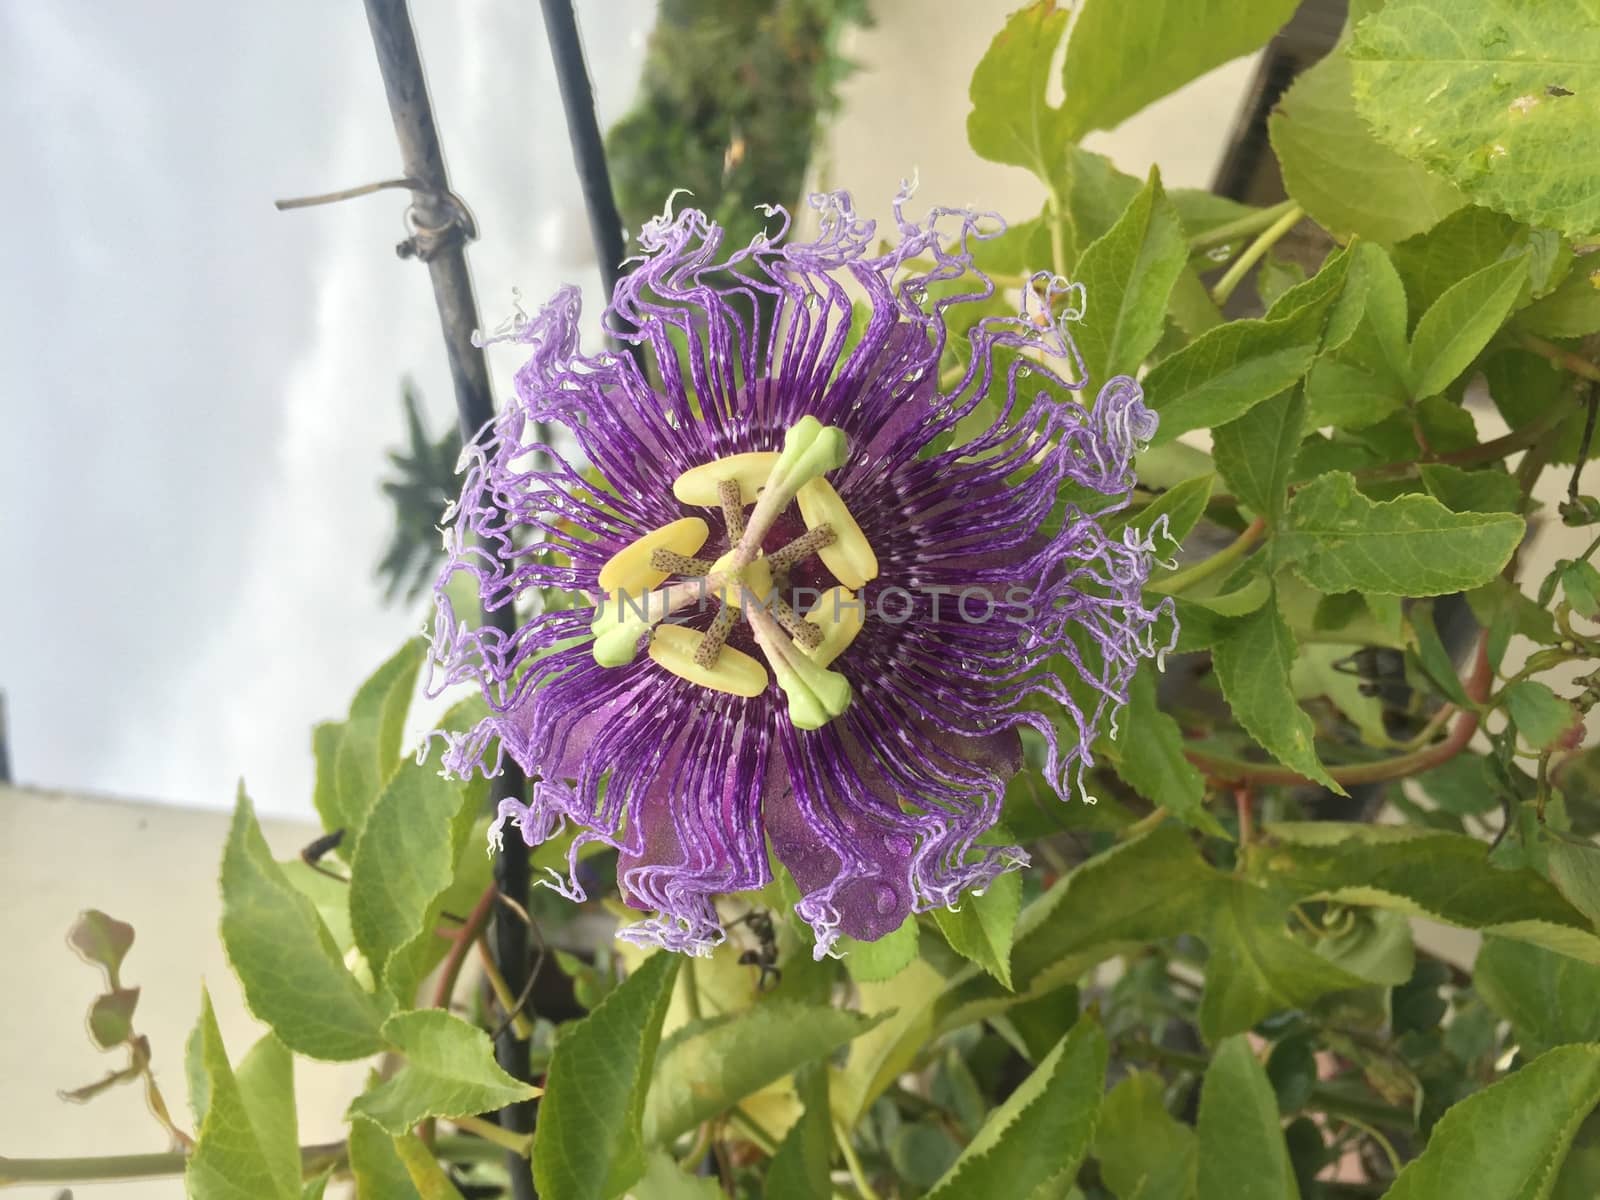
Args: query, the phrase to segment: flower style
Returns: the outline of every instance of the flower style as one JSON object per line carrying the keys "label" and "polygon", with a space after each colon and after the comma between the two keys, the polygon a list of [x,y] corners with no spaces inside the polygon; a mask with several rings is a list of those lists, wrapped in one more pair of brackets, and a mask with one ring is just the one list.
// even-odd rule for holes
{"label": "flower style", "polygon": [[[570,287],[499,336],[529,347],[512,402],[464,455],[465,483],[446,538],[450,557],[437,591],[432,688],[477,680],[492,712],[469,733],[448,735],[447,771],[495,770],[508,753],[532,779],[528,802],[503,800],[492,837],[512,822],[532,846],[574,825],[569,875],[545,881],[578,900],[578,849],[595,840],[616,847],[623,899],[654,915],[619,934],[637,942],[703,954],[724,938],[715,899],[771,882],[768,846],[793,876],[821,958],[841,933],[869,941],[896,929],[911,912],[949,905],[1027,859],[1019,848],[977,843],[999,818],[1005,785],[1022,764],[1021,726],[1038,731],[1046,778],[1061,795],[1080,783],[1097,730],[1122,702],[1140,658],[1158,653],[1155,630],[1166,610],[1142,604],[1153,548],[1138,531],[1109,536],[1100,521],[1128,503],[1132,456],[1156,428],[1133,379],[1111,379],[1090,409],[1070,398],[1085,382],[1064,321],[1081,315],[1082,291],[1041,273],[1024,289],[1020,315],[994,315],[996,288],[973,264],[974,244],[1004,229],[996,217],[946,208],[910,223],[896,200],[897,243],[874,253],[875,224],[857,218],[845,194],[812,197],[821,229],[815,242],[787,241],[789,215],[767,210],[778,231],[724,255],[722,230],[693,209],[664,214],[641,232],[644,255],[618,286],[609,312],[642,355],[578,352],[578,294]],[[459,571],[473,576],[484,606],[532,609],[511,636],[463,621],[445,587]],[[970,311],[966,365],[939,375],[954,319]]]}

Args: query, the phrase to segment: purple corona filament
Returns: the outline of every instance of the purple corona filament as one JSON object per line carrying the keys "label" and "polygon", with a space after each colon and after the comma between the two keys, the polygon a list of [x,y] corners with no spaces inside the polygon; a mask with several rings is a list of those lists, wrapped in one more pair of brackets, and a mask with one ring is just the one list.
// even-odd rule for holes
{"label": "purple corona filament", "polygon": [[[652,916],[619,934],[638,943],[703,954],[724,937],[716,899],[769,884],[772,853],[791,873],[820,958],[842,933],[870,941],[1027,861],[1020,848],[976,843],[998,821],[1007,780],[1022,767],[1022,726],[1038,732],[1046,780],[1063,796],[1082,784],[1096,734],[1122,703],[1139,661],[1164,649],[1170,605],[1147,608],[1141,598],[1154,547],[1140,534],[1108,535],[1100,522],[1128,504],[1132,459],[1157,425],[1132,378],[1112,378],[1089,407],[1076,401],[1085,373],[1064,323],[1081,315],[1082,291],[1044,273],[1029,281],[1017,316],[993,315],[995,286],[973,266],[972,246],[1004,229],[992,215],[938,208],[918,224],[903,217],[904,191],[895,204],[896,240],[886,251],[843,193],[813,197],[821,229],[815,242],[788,241],[789,215],[770,210],[777,232],[728,252],[722,230],[695,209],[665,214],[641,231],[644,254],[618,285],[610,309],[651,365],[647,376],[630,356],[578,351],[579,293],[569,288],[498,336],[528,348],[512,401],[464,455],[464,486],[447,535],[449,561],[438,585],[431,690],[475,680],[492,710],[472,731],[448,736],[447,771],[492,773],[508,753],[532,779],[529,802],[503,801],[491,836],[513,823],[530,846],[574,827],[569,874],[545,881],[576,900],[578,850],[596,840],[616,848],[622,898]],[[465,571],[487,607],[517,606],[515,635],[471,624],[455,610],[445,585]],[[940,364],[958,319],[971,353],[941,377]],[[762,593],[825,598],[814,608],[751,599]],[[858,616],[823,612],[841,594]]]}

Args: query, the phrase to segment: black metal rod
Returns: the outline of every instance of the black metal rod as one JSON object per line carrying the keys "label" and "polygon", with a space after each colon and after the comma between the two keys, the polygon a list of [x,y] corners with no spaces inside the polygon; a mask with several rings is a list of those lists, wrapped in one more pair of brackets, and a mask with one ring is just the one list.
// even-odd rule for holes
{"label": "black metal rod", "polygon": [[[485,355],[471,340],[480,322],[464,249],[469,233],[464,210],[450,191],[443,156],[406,0],[363,0],[403,160],[403,175],[421,185],[413,191],[412,216],[420,233],[417,246],[428,267],[445,340],[463,440],[470,443],[495,414]],[[497,906],[493,928],[494,957],[513,995],[522,993],[530,967],[528,929],[503,906]],[[501,892],[526,908],[530,883],[528,849],[519,837],[508,839],[495,864],[495,881]],[[519,1080],[530,1079],[528,1046],[508,1027],[496,1042],[496,1055],[502,1067]],[[529,1160],[508,1152],[507,1161],[514,1200],[532,1200],[536,1195]],[[514,795],[525,800],[526,780],[509,761],[493,787],[495,800]],[[532,1130],[535,1110],[530,1102],[503,1109],[498,1118],[504,1127],[522,1134]],[[510,605],[484,614],[484,621],[510,635],[515,630],[515,616]]]}
{"label": "black metal rod", "polygon": [[623,224],[616,204],[594,102],[593,91],[571,0],[541,0],[541,7],[555,68],[573,155],[583,192],[592,237],[606,299],[613,293],[626,252]]}

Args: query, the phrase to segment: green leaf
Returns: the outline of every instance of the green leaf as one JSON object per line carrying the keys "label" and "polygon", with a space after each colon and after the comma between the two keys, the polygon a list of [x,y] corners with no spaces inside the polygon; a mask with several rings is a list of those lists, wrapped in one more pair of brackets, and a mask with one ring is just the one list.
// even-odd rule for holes
{"label": "green leaf", "polygon": [[347,721],[318,725],[313,732],[313,748],[317,762],[314,802],[325,830],[345,829],[347,846],[353,846],[369,811],[398,763],[403,725],[426,649],[421,639],[411,639],[386,661],[356,692]]}
{"label": "green leaf", "polygon": [[1075,280],[1084,286],[1088,300],[1085,316],[1074,326],[1073,337],[1084,361],[1088,378],[1098,384],[1116,375],[1133,375],[1161,338],[1169,294],[1188,259],[1188,244],[1175,209],[1162,190],[1158,169],[1152,168],[1149,179],[1112,228],[1085,248],[1076,265]]}
{"label": "green leaf", "polygon": [[1279,761],[1317,782],[1343,793],[1321,765],[1314,747],[1314,725],[1295,700],[1290,683],[1290,672],[1296,656],[1295,641],[1275,602],[1268,602],[1252,613],[1230,621],[1213,649],[1213,662],[1222,691],[1240,725]]}
{"label": "green leaf", "polygon": [[848,974],[858,982],[877,982],[890,979],[904,969],[916,958],[918,949],[918,924],[915,916],[908,916],[896,930],[872,942],[864,942],[842,935],[837,946]]}
{"label": "green leaf", "polygon": [[67,943],[87,962],[101,967],[105,973],[109,986],[114,990],[120,987],[120,967],[135,938],[135,931],[131,925],[113,918],[99,910],[90,909],[82,911],[67,932]]}
{"label": "green leaf", "polygon": [[1589,166],[1600,150],[1600,12],[1590,0],[1570,5],[1509,0],[1476,0],[1444,10],[1426,3],[1391,3],[1358,26],[1350,48],[1357,108],[1381,140],[1404,155],[1450,178],[1475,201],[1537,226],[1547,226],[1577,238],[1600,228],[1600,195],[1589,184]]}
{"label": "green leaf", "polygon": [[1219,471],[1243,503],[1274,526],[1281,519],[1292,469],[1306,426],[1306,402],[1304,388],[1294,387],[1266,401],[1214,431],[1213,450]]}
{"label": "green leaf", "polygon": [[1065,168],[1065,149],[1072,136],[1064,110],[1047,103],[1046,95],[1052,62],[1068,22],[1068,11],[1057,8],[1053,0],[1037,0],[1012,14],[978,63],[968,88],[972,107],[967,119],[967,136],[973,150],[984,159],[1025,167],[1053,187]]}
{"label": "green leaf", "polygon": [[1537,680],[1527,679],[1511,684],[1504,691],[1501,701],[1522,739],[1534,749],[1548,749],[1573,727],[1579,719],[1572,705],[1556,696],[1549,686]]}
{"label": "green leaf", "polygon": [[1027,1200],[1052,1181],[1073,1179],[1088,1148],[1098,1116],[1108,1060],[1107,1038],[1097,1021],[1087,1016],[1080,1019],[1028,1078],[995,1110],[944,1177],[928,1193],[929,1200],[982,1196],[987,1200]]}
{"label": "green leaf", "polygon": [[1296,0],[1146,0],[1134,7],[1114,0],[1086,0],[1073,27],[1065,60],[1066,118],[1074,138],[1092,130],[1113,128],[1154,101],[1213,68],[1263,46],[1294,12]]}
{"label": "green leaf", "polygon": [[1558,1047],[1448,1110],[1435,1127],[1422,1154],[1403,1168],[1384,1200],[1444,1200],[1455,1197],[1512,1197],[1540,1200],[1547,1196],[1577,1129],[1600,1100],[1600,1045]]}
{"label": "green leaf", "polygon": [[1314,897],[1393,910],[1483,932],[1516,938],[1600,965],[1600,943],[1588,918],[1546,880],[1527,868],[1501,869],[1489,863],[1487,844],[1466,835],[1408,828],[1322,823],[1272,823],[1266,829],[1278,841],[1266,863],[1274,883],[1299,893],[1302,899]]}
{"label": "green leaf", "polygon": [[230,962],[239,978],[249,1010],[269,1025],[290,1048],[309,1057],[340,1061],[364,1058],[384,1048],[378,1029],[387,1013],[378,999],[364,990],[343,963],[337,947],[309,899],[292,886],[272,858],[248,798],[241,786],[221,868],[222,913],[220,934]]}
{"label": "green leaf", "polygon": [[1443,695],[1458,705],[1467,706],[1470,702],[1460,678],[1458,668],[1440,639],[1433,618],[1433,605],[1430,600],[1418,603],[1411,611],[1410,618],[1415,640],[1418,659],[1425,673]]}
{"label": "green leaf", "polygon": [[[1453,212],[1432,229],[1392,247],[1391,258],[1404,284],[1411,312],[1420,314],[1428,310],[1453,286],[1478,271],[1502,261],[1530,257],[1530,268],[1525,290],[1528,295],[1548,285],[1553,256],[1544,252],[1546,239],[1559,244],[1559,238],[1548,231],[1536,231],[1502,213],[1472,205]],[[1526,301],[1527,294],[1518,296],[1518,305]]]}
{"label": "green leaf", "polygon": [[541,1194],[579,1200],[608,1200],[640,1177],[645,1167],[641,1122],[663,1022],[680,961],[677,955],[661,952],[653,954],[586,1017],[562,1028],[553,1052],[535,1133],[533,1160],[536,1186]]}
{"label": "green leaf", "polygon": [[[1329,260],[1315,277],[1283,294],[1262,319],[1231,321],[1213,328],[1153,367],[1143,382],[1150,405],[1162,416],[1154,444],[1162,444],[1189,430],[1224,425],[1302,379],[1323,347],[1324,333],[1331,332],[1335,341],[1352,336],[1360,313],[1341,303],[1353,257],[1346,251]],[[1337,313],[1337,330],[1329,311]]]}
{"label": "green leaf", "polygon": [[1465,198],[1449,181],[1422,168],[1376,140],[1356,111],[1352,90],[1352,72],[1341,42],[1328,56],[1297,77],[1269,117],[1268,130],[1288,194],[1318,223],[1342,240],[1356,235],[1391,244],[1427,229],[1465,202]]}
{"label": "green leaf", "polygon": [[1574,613],[1591,620],[1600,617],[1600,571],[1587,561],[1576,561],[1567,564],[1561,571],[1561,585],[1565,601]]}
{"label": "green leaf", "polygon": [[1477,815],[1499,808],[1500,790],[1491,762],[1486,756],[1462,752],[1439,766],[1414,777],[1418,786],[1441,810],[1458,815]]}
{"label": "green leaf", "polygon": [[1213,836],[1226,837],[1226,832],[1204,805],[1205,783],[1198,770],[1183,756],[1183,733],[1175,719],[1158,705],[1155,665],[1148,661],[1141,665],[1130,686],[1128,705],[1119,716],[1119,730],[1113,746],[1117,774],[1145,799],[1166,809],[1183,822]]}
{"label": "green leaf", "polygon": [[696,1021],[684,1027],[663,1043],[652,1070],[643,1119],[643,1137],[647,1144],[665,1144],[805,1064],[822,1059],[880,1023],[882,1019],[840,1009],[773,1001],[736,1014]]}
{"label": "green leaf", "polygon": [[1170,488],[1139,510],[1125,510],[1107,517],[1102,524],[1108,536],[1119,536],[1127,528],[1136,529],[1145,539],[1155,533],[1157,547],[1169,544],[1174,547],[1182,543],[1203,515],[1215,484],[1215,474],[1207,473],[1186,480]]}
{"label": "green leaf", "polygon": [[795,1076],[796,1091],[803,1106],[803,1114],[790,1129],[773,1157],[766,1179],[766,1200],[810,1200],[828,1193],[830,1164],[833,1143],[828,1098],[828,1075],[825,1065],[815,1064],[802,1069]]}
{"label": "green leaf", "polygon": [[[863,1013],[882,1018],[882,1023],[851,1043],[844,1067],[834,1081],[832,1105],[847,1128],[853,1128],[877,1097],[913,1064],[933,1035],[938,1001],[946,981],[923,957],[919,957],[889,981],[857,985],[859,1007]],[[998,990],[999,985],[972,968],[970,970]]]}
{"label": "green leaf", "polygon": [[[371,810],[351,859],[350,914],[355,940],[376,974],[383,978],[392,953],[421,934],[433,943],[437,901],[450,886],[474,815],[464,783],[443,778],[427,767],[409,764],[394,775]],[[392,981],[403,985],[392,989],[402,1004],[411,1000],[415,979]]]}
{"label": "green leaf", "polygon": [[1165,1080],[1157,1073],[1141,1070],[1128,1074],[1109,1092],[1103,1103],[1093,1151],[1099,1163],[1102,1180],[1119,1200],[1191,1200],[1196,1186],[1198,1143],[1195,1131],[1172,1116],[1164,1104]]}
{"label": "green leaf", "polygon": [[[1543,846],[1544,868],[1550,880],[1568,901],[1600,928],[1600,849],[1589,840],[1556,831],[1545,825]],[[1569,800],[1576,794],[1564,784]]]}
{"label": "green leaf", "polygon": [[425,1144],[414,1133],[406,1132],[393,1137],[394,1150],[421,1200],[462,1200],[461,1194]]}
{"label": "green leaf", "polygon": [[1498,1016],[1510,1022],[1525,1057],[1531,1058],[1559,1044],[1600,1041],[1600,967],[1532,945],[1503,938],[1485,938],[1473,969],[1473,987]]}
{"label": "green leaf", "polygon": [[1210,950],[1199,1014],[1200,1031],[1209,1043],[1249,1029],[1271,1013],[1302,1007],[1322,994],[1364,986],[1365,979],[1322,957],[1288,931],[1286,905],[1263,890],[1242,880],[1219,877],[1209,888],[1194,897],[1203,936]]}
{"label": "green leaf", "polygon": [[1522,496],[1521,488],[1513,477],[1501,470],[1490,468],[1469,471],[1443,463],[1422,463],[1417,467],[1420,477],[1428,492],[1452,511],[1489,513],[1517,511],[1521,504]]}
{"label": "green leaf", "polygon": [[1305,582],[1325,594],[1352,590],[1413,597],[1445,594],[1482,585],[1497,576],[1523,537],[1524,521],[1514,514],[1454,513],[1430,497],[1410,493],[1379,504],[1360,494],[1353,476],[1346,472],[1330,472],[1300,490],[1290,502],[1287,529],[1277,538],[1280,561],[1290,564]]}
{"label": "green leaf", "polygon": [[976,964],[1007,988],[1011,987],[1010,957],[1017,919],[1021,905],[1021,875],[1014,870],[997,876],[981,894],[970,892],[963,896],[956,906],[933,910],[932,915],[945,938],[956,952]]}
{"label": "green leaf", "polygon": [[110,1049],[127,1041],[133,1035],[132,1019],[140,994],[140,988],[119,988],[98,996],[91,1005],[88,1017],[88,1026],[92,1040],[100,1049]]}
{"label": "green leaf", "polygon": [[[724,1193],[714,1177],[697,1177],[686,1174],[666,1151],[658,1149],[647,1154],[645,1174],[628,1191],[629,1200],[720,1200]],[[823,1191],[812,1195],[825,1195],[827,1191],[826,1179]]]}
{"label": "green leaf", "polygon": [[205,1082],[204,1116],[185,1170],[186,1195],[195,1200],[299,1200],[301,1167],[296,1133],[292,1069],[289,1052],[269,1034],[245,1057],[236,1076],[229,1063],[208,992],[202,990],[201,1012],[195,1038]]}
{"label": "green leaf", "polygon": [[1218,1049],[1204,1076],[1198,1116],[1198,1200],[1297,1200],[1300,1194],[1281,1128],[1275,1095],[1264,1068],[1256,1059],[1243,1035],[1228,1039]]}
{"label": "green leaf", "polygon": [[[403,1161],[399,1158],[394,1140],[370,1121],[356,1120],[349,1124],[348,1148],[351,1171],[355,1181],[355,1195],[360,1200],[370,1197],[385,1200],[422,1200]],[[371,1072],[367,1086],[375,1086],[378,1079],[377,1072]]]}
{"label": "green leaf", "polygon": [[511,1077],[498,1065],[488,1033],[439,1008],[400,1012],[383,1023],[383,1038],[405,1057],[405,1063],[393,1076],[352,1100],[348,1114],[370,1120],[392,1136],[400,1136],[424,1118],[473,1116],[538,1096],[538,1090]]}
{"label": "green leaf", "polygon": [[1515,324],[1518,329],[1548,338],[1566,338],[1586,336],[1600,330],[1600,265],[1593,256],[1589,256],[1575,264],[1572,273],[1551,292],[1517,314]]}
{"label": "green leaf", "polygon": [[1526,280],[1529,267],[1527,256],[1494,262],[1450,287],[1419,319],[1412,339],[1410,359],[1413,394],[1420,399],[1440,393],[1469,367],[1506,320]]}

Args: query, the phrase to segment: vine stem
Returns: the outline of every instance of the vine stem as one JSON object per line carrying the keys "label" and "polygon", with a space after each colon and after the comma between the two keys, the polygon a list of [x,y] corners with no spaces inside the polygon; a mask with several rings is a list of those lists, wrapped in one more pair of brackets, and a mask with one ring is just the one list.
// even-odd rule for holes
{"label": "vine stem", "polygon": [[1286,210],[1248,246],[1212,289],[1212,298],[1219,308],[1224,305],[1242,280],[1271,247],[1285,235],[1304,215],[1304,210],[1298,205],[1293,205]]}
{"label": "vine stem", "polygon": [[867,1178],[860,1162],[850,1142],[848,1132],[836,1121],[832,1126],[835,1138],[845,1162],[852,1181],[863,1200],[881,1200]]}
{"label": "vine stem", "polygon": [[1594,382],[1600,382],[1600,366],[1552,342],[1529,333],[1522,333],[1518,339],[1520,345],[1571,373]]}
{"label": "vine stem", "polygon": [[1297,206],[1293,200],[1286,200],[1278,204],[1250,213],[1233,221],[1215,227],[1197,235],[1189,240],[1190,249],[1200,250],[1229,242],[1235,238],[1252,235],[1272,225]]}
{"label": "vine stem", "polygon": [[1193,565],[1163,579],[1155,580],[1148,585],[1148,589],[1159,594],[1178,594],[1230,567],[1245,556],[1261,538],[1266,528],[1264,519],[1257,517],[1224,549]]}
{"label": "vine stem", "polygon": [[[1328,774],[1342,787],[1383,782],[1416,774],[1440,765],[1465,750],[1480,724],[1480,713],[1473,708],[1461,712],[1446,739],[1425,749],[1381,761],[1328,768]],[[1314,783],[1289,767],[1233,759],[1197,749],[1186,749],[1185,757],[1212,780],[1231,784],[1278,785],[1296,785]],[[1479,639],[1474,667],[1462,686],[1473,704],[1484,703],[1492,678],[1485,636]]]}

